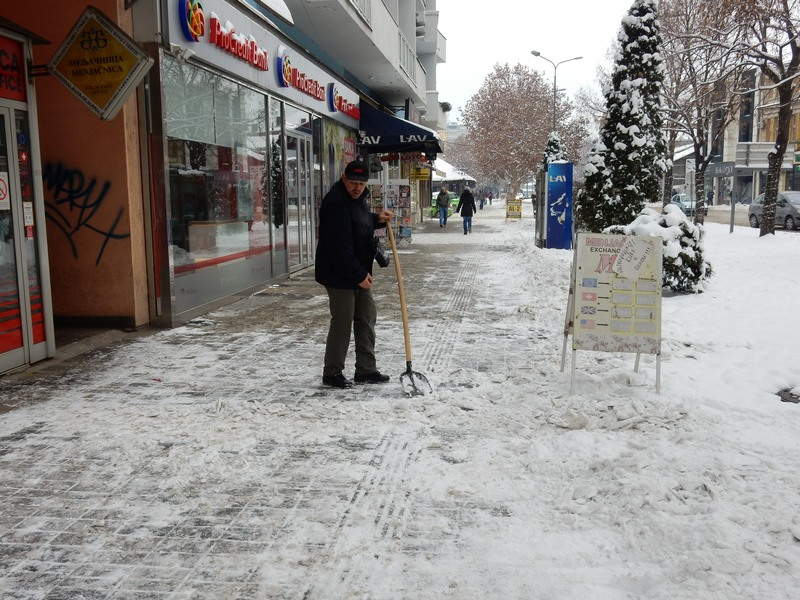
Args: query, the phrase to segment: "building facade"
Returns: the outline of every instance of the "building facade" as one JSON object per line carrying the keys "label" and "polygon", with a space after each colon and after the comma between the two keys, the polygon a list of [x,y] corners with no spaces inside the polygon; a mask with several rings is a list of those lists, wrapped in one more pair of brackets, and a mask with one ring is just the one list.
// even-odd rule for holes
{"label": "building facade", "polygon": [[[361,155],[380,167],[384,151],[369,143],[391,131],[364,131],[364,107],[393,119],[400,126],[396,180],[405,174],[420,201],[419,161],[438,147],[435,134],[418,123],[428,111],[430,80],[415,48],[426,39],[425,20],[435,26],[433,2],[232,0],[109,0],[92,3],[154,61],[146,77],[112,120],[101,121],[71,92],[43,70],[88,2],[48,4],[48,20],[41,20],[42,2],[18,3],[0,10],[0,52],[14,41],[22,46],[26,100],[0,98],[1,133],[16,144],[4,143],[5,163],[25,154],[24,141],[32,143],[30,167],[20,163],[8,179],[16,185],[13,222],[0,199],[0,225],[15,232],[13,242],[5,244],[0,260],[7,290],[11,246],[17,305],[34,307],[20,312],[17,338],[26,338],[24,354],[0,347],[0,372],[54,354],[53,329],[61,323],[104,323],[110,326],[175,325],[313,264],[320,202],[348,162]],[[33,250],[23,251],[27,222],[34,218]],[[22,203],[27,188],[33,191],[32,216],[27,218]],[[426,46],[434,64],[443,56],[443,46]],[[22,272],[38,256],[39,278]],[[324,22],[339,24],[337,37],[325,36]],[[35,117],[24,123],[14,111],[27,110]],[[376,177],[387,178],[389,169],[376,169]],[[24,187],[25,174],[36,184]]]}
{"label": "building facade", "polygon": [[[712,156],[705,182],[705,191],[713,203],[748,203],[765,191],[768,171],[768,155],[773,150],[777,134],[777,98],[774,89],[759,90],[760,77],[755,69],[746,74],[743,86],[748,92],[741,94],[737,113],[710,149]],[[800,190],[800,127],[800,99],[794,102],[790,130],[789,143],[783,159],[778,190]],[[678,145],[673,156],[673,188],[694,195],[694,152],[691,146]],[[719,168],[713,163],[726,163],[726,168]],[[715,177],[709,173],[725,173]]]}
{"label": "building facade", "polygon": [[[759,75],[754,71],[750,71],[745,82],[749,92],[742,95],[737,117],[725,130],[718,153],[720,161],[734,165],[733,176],[714,178],[712,190],[715,201],[749,203],[757,196],[765,191],[767,181],[768,155],[773,150],[776,138],[777,118],[775,90],[758,90]],[[800,101],[793,108],[793,117],[788,146],[782,164],[779,190],[800,189],[800,178],[795,167],[795,152],[800,141]]]}

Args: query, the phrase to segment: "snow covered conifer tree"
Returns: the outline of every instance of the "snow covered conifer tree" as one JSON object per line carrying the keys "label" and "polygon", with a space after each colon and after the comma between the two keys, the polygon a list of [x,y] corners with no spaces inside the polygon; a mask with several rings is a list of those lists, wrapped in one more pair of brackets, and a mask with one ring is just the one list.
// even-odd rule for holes
{"label": "snow covered conifer tree", "polygon": [[[611,225],[631,223],[646,203],[659,201],[661,180],[665,167],[665,144],[661,129],[662,124],[660,94],[663,83],[664,69],[661,53],[661,38],[656,12],[656,0],[635,0],[624,18],[618,35],[619,49],[616,56],[610,86],[605,92],[607,117],[600,134],[600,143],[587,168],[586,185],[579,200],[582,206],[578,227],[598,232]],[[607,182],[598,181],[605,177]]]}
{"label": "snow covered conifer tree", "polygon": [[546,170],[547,165],[555,161],[560,161],[567,160],[565,151],[563,148],[560,136],[557,132],[554,131],[549,134],[544,154],[543,166]]}
{"label": "snow covered conifer tree", "polygon": [[601,232],[613,219],[613,200],[610,194],[611,182],[605,164],[606,149],[601,140],[597,141],[591,151],[583,171],[585,180],[584,185],[577,193],[574,207],[575,211],[576,229],[593,232]]}

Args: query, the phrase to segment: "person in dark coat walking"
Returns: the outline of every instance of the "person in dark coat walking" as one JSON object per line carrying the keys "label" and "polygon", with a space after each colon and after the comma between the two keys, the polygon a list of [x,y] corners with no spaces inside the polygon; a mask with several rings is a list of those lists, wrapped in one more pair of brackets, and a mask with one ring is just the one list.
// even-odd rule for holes
{"label": "person in dark coat walking", "polygon": [[383,227],[394,217],[392,212],[384,210],[376,214],[369,211],[366,200],[368,173],[367,165],[359,160],[348,164],[340,181],[334,184],[322,201],[319,216],[319,239],[316,251],[315,268],[315,279],[327,289],[331,318],[326,344],[323,373],[323,385],[341,388],[350,388],[354,383],[343,375],[351,331],[355,337],[355,350],[356,356],[354,380],[358,383],[386,383],[390,378],[377,370],[374,352],[377,310],[370,291],[373,284],[372,267],[376,251],[374,231]]}
{"label": "person in dark coat walking", "polygon": [[437,196],[436,199],[438,210],[440,227],[446,227],[450,200],[449,194],[446,187],[441,187],[440,191]]}
{"label": "person in dark coat walking", "polygon": [[474,197],[471,190],[466,186],[460,197],[456,212],[461,214],[463,219],[464,235],[466,235],[471,232],[472,217],[477,211]]}

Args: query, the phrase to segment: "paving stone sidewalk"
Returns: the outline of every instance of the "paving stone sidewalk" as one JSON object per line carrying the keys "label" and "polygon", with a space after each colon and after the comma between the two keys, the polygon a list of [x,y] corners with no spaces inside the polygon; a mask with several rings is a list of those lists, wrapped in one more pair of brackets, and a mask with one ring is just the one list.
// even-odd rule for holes
{"label": "paving stone sidewalk", "polygon": [[[436,397],[416,401],[403,398],[396,380],[387,386],[360,386],[350,391],[332,391],[319,385],[327,312],[326,297],[307,272],[176,329],[95,351],[59,371],[0,380],[0,401],[19,406],[0,419],[0,599],[85,599],[420,598],[467,597],[447,572],[433,567],[438,557],[459,555],[465,544],[464,528],[508,519],[509,507],[455,486],[442,487],[447,469],[467,468],[461,448],[493,435],[503,437],[516,416],[499,407],[490,421],[476,422],[474,400],[458,400],[458,391],[473,388],[477,380],[500,385],[538,354],[548,334],[532,325],[521,331],[502,325],[502,318],[524,306],[524,298],[482,284],[482,269],[488,258],[509,250],[491,236],[505,226],[501,208],[494,206],[475,218],[473,238],[462,238],[460,219],[453,219],[445,232],[430,220],[424,227],[435,244],[416,243],[401,253],[412,311],[416,369],[427,372],[437,387]],[[400,317],[392,268],[377,273],[379,367],[397,377],[404,366]],[[500,397],[499,389],[487,388],[487,402]]]}

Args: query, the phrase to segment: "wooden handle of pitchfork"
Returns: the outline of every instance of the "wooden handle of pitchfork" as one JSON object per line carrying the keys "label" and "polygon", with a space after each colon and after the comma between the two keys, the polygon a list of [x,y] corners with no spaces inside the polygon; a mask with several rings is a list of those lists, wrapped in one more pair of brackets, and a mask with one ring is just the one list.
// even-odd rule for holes
{"label": "wooden handle of pitchfork", "polygon": [[412,362],[412,353],[410,336],[408,319],[408,315],[402,271],[397,250],[392,224],[388,222],[386,225],[388,237],[394,261],[394,265],[398,286],[401,309],[403,327],[406,362]]}

